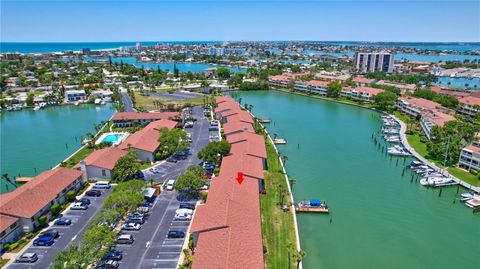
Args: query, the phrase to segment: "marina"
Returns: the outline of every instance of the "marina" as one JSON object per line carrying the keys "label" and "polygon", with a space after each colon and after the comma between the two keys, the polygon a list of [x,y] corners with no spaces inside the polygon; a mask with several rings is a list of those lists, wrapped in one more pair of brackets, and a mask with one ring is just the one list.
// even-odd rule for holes
{"label": "marina", "polygon": [[[269,132],[287,139],[289,143],[279,148],[282,156],[289,156],[285,164],[289,178],[296,178],[296,183],[292,186],[293,195],[296,200],[319,197],[333,210],[328,214],[297,213],[301,247],[308,253],[303,260],[304,268],[331,268],[335,269],[352,268],[411,268],[415,269],[432,268],[466,268],[476,261],[476,243],[472,238],[480,237],[478,226],[480,214],[471,214],[472,210],[459,200],[463,192],[461,185],[439,188],[426,188],[419,184],[420,175],[416,174],[413,169],[405,168],[413,161],[420,161],[412,156],[399,158],[386,154],[387,144],[378,133],[376,146],[371,140],[372,130],[381,130],[383,122],[378,113],[370,110],[276,91],[264,92],[238,92],[243,101],[254,106],[253,113],[260,118],[271,118],[275,123],[266,126]],[[355,249],[355,252],[344,252],[343,244]],[[380,258],[373,260],[367,256],[373,252]],[[273,106],[282,107],[282,110],[268,110]],[[451,227],[461,227],[461,232]],[[351,223],[356,223],[353,230]],[[397,261],[392,266],[391,260]]]}

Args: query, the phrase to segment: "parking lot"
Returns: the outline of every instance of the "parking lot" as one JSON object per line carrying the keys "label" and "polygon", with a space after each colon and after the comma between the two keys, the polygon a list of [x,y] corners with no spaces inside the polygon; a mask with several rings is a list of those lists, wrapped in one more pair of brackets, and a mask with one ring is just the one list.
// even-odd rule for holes
{"label": "parking lot", "polygon": [[[139,231],[122,231],[122,234],[131,234],[134,239],[133,244],[116,244],[115,249],[122,251],[123,257],[119,263],[121,268],[175,268],[181,253],[183,244],[189,238],[171,239],[167,238],[168,231],[173,230],[187,232],[191,221],[174,221],[175,211],[179,208],[180,202],[176,191],[162,191],[154,202],[144,223]],[[92,205],[86,210],[70,210],[63,215],[72,220],[71,226],[60,226],[54,225],[49,228],[59,230],[60,236],[51,247],[30,246],[26,252],[35,252],[39,257],[38,261],[32,264],[13,264],[8,268],[47,268],[54,258],[55,254],[63,250],[72,242],[79,242],[87,226],[89,220],[100,210],[107,195],[112,190],[105,190],[101,197],[89,197]],[[209,143],[209,123],[203,114],[203,108],[193,107],[191,115],[197,119],[192,128],[185,129],[191,136],[190,154],[186,159],[175,162],[163,162],[156,166],[156,172],[152,173],[147,169],[143,171],[147,182],[152,179],[156,182],[161,182],[171,179],[175,179],[180,175],[191,165],[197,165],[201,163],[196,154]]]}
{"label": "parking lot", "polygon": [[[163,191],[156,199],[150,210],[150,214],[139,231],[133,231],[123,232],[126,234],[132,234],[134,238],[134,243],[130,245],[117,245],[115,249],[123,251],[123,258],[120,262],[120,268],[176,268],[177,263],[181,253],[183,244],[189,238],[173,239],[168,239],[167,234],[169,230],[178,230],[186,233],[189,227],[190,221],[174,221],[175,211],[179,208],[180,202],[175,191]],[[185,130],[192,134],[191,153],[186,160],[178,160],[178,162],[164,162],[156,166],[157,172],[152,174],[147,168],[144,172],[146,180],[152,179],[157,182],[161,182],[171,179],[175,179],[186,170],[189,165],[197,165],[201,162],[197,157],[197,152],[209,143],[208,121],[203,115],[203,109],[198,107],[194,107],[191,115],[197,119],[193,127]]]}
{"label": "parking lot", "polygon": [[47,268],[54,259],[55,255],[59,252],[64,250],[72,242],[79,242],[81,239],[90,219],[99,212],[106,198],[111,191],[112,190],[102,190],[102,196],[98,197],[88,197],[91,202],[89,208],[86,210],[68,210],[62,215],[65,217],[71,219],[72,224],[68,226],[60,226],[52,224],[48,229],[54,229],[58,231],[60,236],[57,238],[52,246],[35,246],[31,245],[24,253],[32,252],[37,253],[39,260],[36,262],[31,264],[13,263],[7,268]]}

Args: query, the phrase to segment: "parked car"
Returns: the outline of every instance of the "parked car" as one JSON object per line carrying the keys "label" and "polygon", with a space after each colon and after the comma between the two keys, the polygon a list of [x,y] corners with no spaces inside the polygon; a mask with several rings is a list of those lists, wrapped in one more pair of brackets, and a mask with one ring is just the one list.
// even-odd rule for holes
{"label": "parked car", "polygon": [[173,155],[169,157],[166,159],[167,162],[176,163],[179,161],[174,157],[176,156]]}
{"label": "parked car", "polygon": [[38,259],[38,257],[36,253],[25,253],[20,256],[16,258],[16,262],[21,263],[33,263],[37,261]]}
{"label": "parked car", "polygon": [[140,224],[144,224],[145,222],[144,218],[143,217],[135,216],[131,216],[133,217],[129,217],[127,221],[127,222]]}
{"label": "parked car", "polygon": [[71,225],[71,220],[69,218],[65,218],[64,217],[57,219],[54,223],[55,225],[66,226]]}
{"label": "parked car", "polygon": [[50,230],[47,230],[41,233],[40,236],[49,236],[53,238],[54,238],[54,239],[59,237],[59,233],[58,231],[53,229],[48,229]]}
{"label": "parked car", "polygon": [[140,230],[141,226],[139,223],[130,222],[126,222],[128,223],[123,224],[121,228],[122,230],[129,231],[136,231]]}
{"label": "parked car", "polygon": [[168,191],[172,191],[174,188],[175,180],[171,179],[172,180],[168,180],[165,185],[164,188],[164,190]]}
{"label": "parked car", "polygon": [[117,250],[113,249],[110,249],[109,252],[108,252],[104,255],[102,259],[105,260],[114,260],[118,261],[122,260],[123,256],[123,255],[122,251]]}
{"label": "parked car", "polygon": [[146,215],[144,213],[135,211],[135,212],[130,213],[128,216],[129,217],[136,217],[145,218]]}
{"label": "parked car", "polygon": [[80,202],[77,202],[73,204],[71,208],[73,210],[86,210],[88,209],[88,205],[86,204],[84,204]]}
{"label": "parked car", "polygon": [[91,200],[88,198],[82,198],[79,200],[76,201],[86,205],[90,205],[91,204]]}
{"label": "parked car", "polygon": [[98,197],[102,195],[101,191],[97,190],[90,190],[86,192],[85,195],[86,196],[94,197]]}
{"label": "parked car", "polygon": [[149,210],[150,210],[148,206],[140,206],[135,210],[138,212],[145,213],[143,214],[148,214]]}
{"label": "parked car", "polygon": [[179,208],[182,209],[187,209],[194,210],[195,208],[195,204],[191,203],[180,203]]}
{"label": "parked car", "polygon": [[115,269],[119,267],[119,262],[115,260],[104,260],[99,262],[98,262],[97,266],[94,268],[99,269]]}
{"label": "parked car", "polygon": [[53,245],[54,241],[54,238],[50,236],[44,235],[41,236],[33,241],[33,245],[36,246],[49,246]]}
{"label": "parked car", "polygon": [[135,175],[136,178],[140,179],[144,179],[145,177],[144,173],[140,170],[138,170]]}
{"label": "parked car", "polygon": [[110,183],[107,181],[99,181],[95,183],[93,187],[95,189],[110,189],[111,187]]}
{"label": "parked car", "polygon": [[185,232],[176,230],[170,230],[167,235],[167,238],[184,238],[185,236]]}
{"label": "parked car", "polygon": [[133,236],[130,234],[123,234],[116,238],[118,239],[116,240],[117,244],[133,244],[134,240]]}
{"label": "parked car", "polygon": [[184,128],[192,128],[194,126],[194,122],[192,121],[187,121],[184,126]]}
{"label": "parked car", "polygon": [[150,168],[149,171],[154,174],[156,174],[160,173],[160,170],[154,167],[152,168]]}

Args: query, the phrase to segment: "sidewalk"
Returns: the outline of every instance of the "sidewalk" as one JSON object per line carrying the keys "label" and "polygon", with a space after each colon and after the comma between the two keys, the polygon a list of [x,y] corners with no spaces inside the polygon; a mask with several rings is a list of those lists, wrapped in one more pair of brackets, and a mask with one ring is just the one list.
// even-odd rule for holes
{"label": "sidewalk", "polygon": [[444,169],[440,168],[435,164],[429,161],[415,151],[415,149],[410,146],[406,137],[406,126],[403,122],[393,115],[389,115],[392,117],[399,123],[401,127],[400,131],[400,135],[402,143],[412,154],[414,157],[423,162],[434,169],[440,171],[444,174],[449,175],[454,181],[458,183],[462,186],[477,193],[480,193],[480,187],[476,187],[461,180],[451,175]]}

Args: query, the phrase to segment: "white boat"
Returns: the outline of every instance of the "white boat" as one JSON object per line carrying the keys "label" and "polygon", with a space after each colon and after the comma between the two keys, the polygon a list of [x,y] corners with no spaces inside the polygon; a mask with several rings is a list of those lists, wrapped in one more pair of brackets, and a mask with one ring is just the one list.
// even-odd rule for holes
{"label": "white boat", "polygon": [[421,166],[425,164],[424,163],[419,161],[412,161],[409,166],[409,167],[413,169]]}
{"label": "white boat", "polygon": [[36,106],[32,109],[35,111],[40,110],[40,106]]}
{"label": "white boat", "polygon": [[420,184],[423,186],[431,186],[436,187],[447,186],[455,184],[455,182],[452,178],[439,176],[434,176],[436,177],[425,177],[420,180]]}
{"label": "white boat", "polygon": [[394,143],[398,142],[402,142],[401,141],[400,137],[395,137],[395,136],[393,137],[388,137],[385,139],[387,143],[388,142]]}
{"label": "white boat", "polygon": [[398,129],[390,128],[386,128],[388,129],[384,129],[381,131],[385,134],[398,134],[399,132],[399,130]]}
{"label": "white boat", "polygon": [[467,201],[474,198],[475,196],[475,194],[469,192],[467,193],[462,193],[461,196],[461,201]]}
{"label": "white boat", "polygon": [[389,147],[387,151],[389,153],[387,154],[398,156],[410,156],[411,154],[404,148],[398,145],[396,145],[392,147]]}

